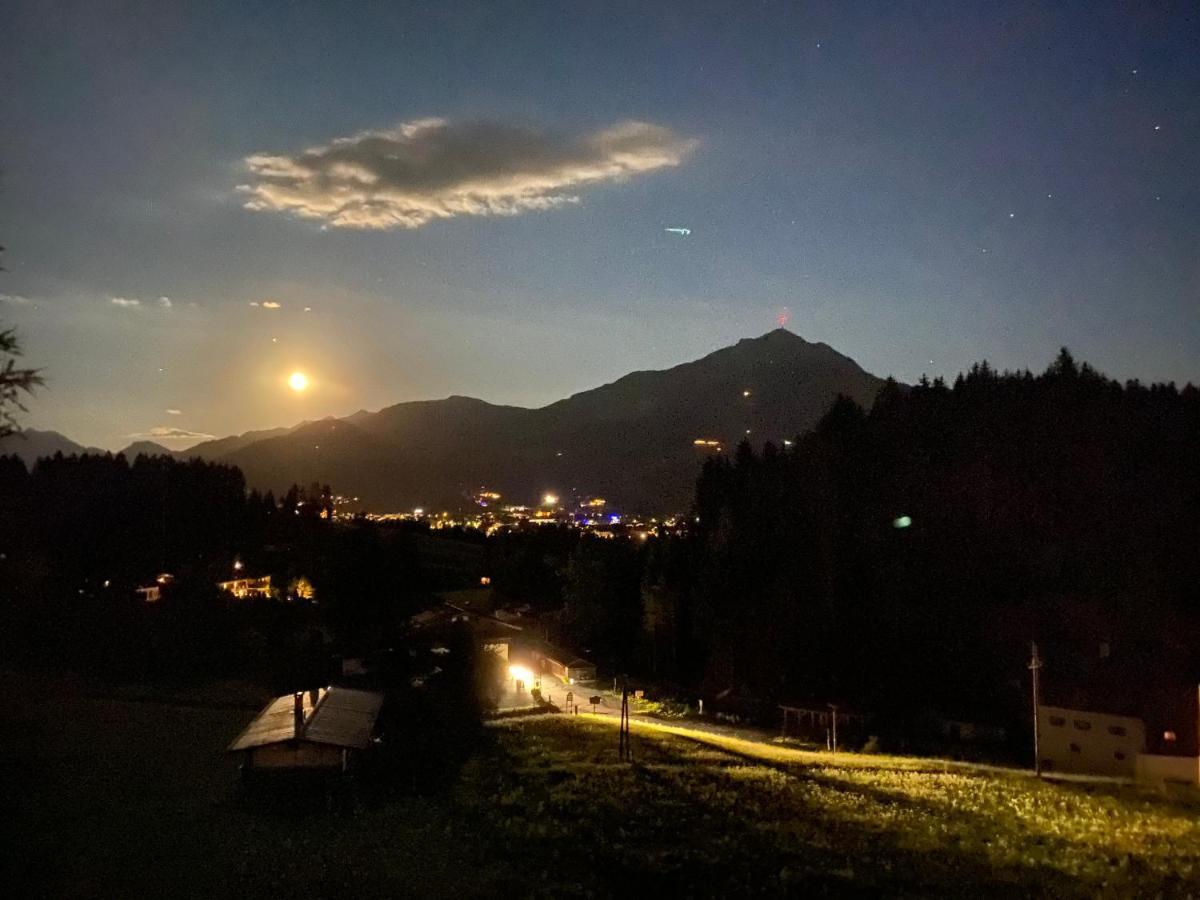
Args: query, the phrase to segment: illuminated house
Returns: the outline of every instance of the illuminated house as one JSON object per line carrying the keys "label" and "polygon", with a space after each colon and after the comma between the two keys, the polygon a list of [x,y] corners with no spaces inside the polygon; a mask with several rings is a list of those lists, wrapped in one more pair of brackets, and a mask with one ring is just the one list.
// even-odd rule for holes
{"label": "illuminated house", "polygon": [[352,764],[355,756],[371,746],[378,716],[384,699],[382,694],[339,687],[327,687],[275,697],[228,747],[228,752],[243,754],[242,774],[301,772],[334,774],[346,771]]}
{"label": "illuminated house", "polygon": [[136,591],[146,603],[155,603],[162,599],[162,589],[174,582],[174,576],[168,573],[163,573],[156,577],[155,584],[136,588]]}
{"label": "illuminated house", "polygon": [[216,583],[218,588],[231,594],[236,598],[241,599],[257,598],[268,599],[272,596],[271,579],[270,574],[265,576],[240,578]]}
{"label": "illuminated house", "polygon": [[160,586],[156,584],[148,586],[138,587],[136,591],[146,603],[154,603],[159,601],[162,595]]}

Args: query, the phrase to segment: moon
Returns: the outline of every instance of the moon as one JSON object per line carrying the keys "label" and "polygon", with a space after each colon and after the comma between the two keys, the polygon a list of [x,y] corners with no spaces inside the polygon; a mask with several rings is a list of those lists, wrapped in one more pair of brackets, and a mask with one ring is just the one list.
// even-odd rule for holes
{"label": "moon", "polygon": [[307,375],[300,371],[295,371],[288,377],[288,385],[295,393],[302,393],[309,387],[309,380]]}

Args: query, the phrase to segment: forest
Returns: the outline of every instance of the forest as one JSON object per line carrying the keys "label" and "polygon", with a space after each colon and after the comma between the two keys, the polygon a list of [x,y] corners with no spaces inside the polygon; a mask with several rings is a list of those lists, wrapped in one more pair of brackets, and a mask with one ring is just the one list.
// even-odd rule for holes
{"label": "forest", "polygon": [[1029,642],[1037,639],[1047,657],[1047,697],[1066,703],[1133,712],[1155,690],[1196,683],[1200,588],[1200,391],[1168,385],[1117,384],[1063,352],[1043,374],[998,373],[982,362],[948,386],[939,380],[907,388],[889,381],[868,412],[848,400],[838,401],[815,430],[788,448],[740,446],[733,458],[710,460],[698,481],[693,532],[685,542],[661,542],[650,551],[642,581],[646,625],[655,636],[656,658],[673,664],[672,675],[688,683],[775,701],[833,701],[910,722],[924,710],[986,722],[1019,723],[1027,710]]}
{"label": "forest", "polygon": [[[529,604],[540,633],[592,658],[603,672],[770,719],[777,703],[841,706],[873,714],[883,730],[905,731],[927,714],[1002,724],[1021,723],[1027,710],[1029,642],[1043,647],[1047,698],[1056,702],[1134,713],[1150,693],[1198,682],[1196,639],[1200,623],[1200,393],[1193,386],[1116,384],[1063,351],[1044,373],[997,372],[982,362],[953,382],[887,383],[870,409],[839,399],[815,429],[786,447],[740,445],[732,456],[713,458],[699,472],[690,531],[644,542],[600,540],[566,529],[500,534],[431,534],[329,518],[329,487],[293,488],[283,499],[246,490],[240,471],[208,462],[103,456],[43,459],[29,472],[17,459],[0,459],[0,492],[8,512],[0,521],[6,650],[13,659],[34,649],[53,664],[98,668],[128,677],[253,671],[283,687],[318,670],[329,653],[371,652],[402,638],[409,616],[435,601],[434,591],[491,580],[497,604]],[[318,604],[228,604],[214,589],[235,558],[282,586],[303,575],[316,585]],[[150,616],[138,607],[131,589],[160,570],[177,574],[173,598]],[[429,546],[459,547],[464,555],[446,571],[430,564]]]}

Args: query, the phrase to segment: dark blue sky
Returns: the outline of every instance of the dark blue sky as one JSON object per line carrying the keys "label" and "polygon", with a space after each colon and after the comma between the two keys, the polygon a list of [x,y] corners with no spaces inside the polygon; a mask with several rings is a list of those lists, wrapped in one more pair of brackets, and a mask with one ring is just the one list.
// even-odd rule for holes
{"label": "dark blue sky", "polygon": [[[46,367],[49,383],[26,423],[113,448],[162,427],[215,435],[459,392],[498,402],[539,405],[637,369],[666,367],[771,328],[784,307],[797,334],[829,343],[879,375],[953,374],[977,360],[1041,370],[1063,343],[1116,378],[1200,379],[1200,15],[1195,4],[789,3],[78,4],[33,3],[7,10],[0,36],[0,242],[6,245],[0,320],[20,327],[30,362]],[[305,395],[290,394],[283,381],[296,368],[313,378]]]}

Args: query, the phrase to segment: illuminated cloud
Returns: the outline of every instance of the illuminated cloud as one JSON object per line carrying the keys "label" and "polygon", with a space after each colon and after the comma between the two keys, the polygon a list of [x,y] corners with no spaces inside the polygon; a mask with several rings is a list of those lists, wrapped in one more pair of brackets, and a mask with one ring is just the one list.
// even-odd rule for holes
{"label": "illuminated cloud", "polygon": [[158,304],[163,308],[169,309],[172,308],[172,303],[168,296],[162,296],[158,298]]}
{"label": "illuminated cloud", "polygon": [[212,439],[213,435],[170,426],[155,426],[145,432],[137,433],[129,435],[130,438],[139,439],[170,440],[207,440]]}
{"label": "illuminated cloud", "polygon": [[268,301],[270,300],[261,302],[262,308],[269,309],[280,309],[283,305],[275,301]]}
{"label": "illuminated cloud", "polygon": [[453,124],[441,118],[406,122],[390,130],[364,132],[290,156],[258,154],[245,159],[251,178],[238,189],[249,196],[244,205],[250,210],[284,212],[335,227],[355,229],[419,228],[434,219],[468,215],[512,215],[579,202],[575,189],[594,184],[623,181],[636,175],[679,165],[696,143],[660,125],[628,120],[598,131],[574,137],[548,134],[522,127],[495,123]]}
{"label": "illuminated cloud", "polygon": [[0,303],[23,306],[28,305],[32,302],[29,298],[20,295],[4,294],[0,293]]}
{"label": "illuminated cloud", "polygon": [[110,303],[115,306],[122,308],[138,308],[141,304],[140,300],[120,297],[114,297],[110,299]]}
{"label": "illuminated cloud", "polygon": [[180,409],[172,408],[168,408],[164,411],[170,415],[182,415],[182,411]]}
{"label": "illuminated cloud", "polygon": [[252,307],[259,307],[260,303],[257,301],[250,301],[249,305]]}

